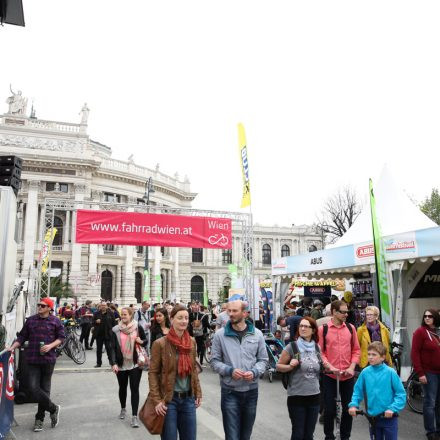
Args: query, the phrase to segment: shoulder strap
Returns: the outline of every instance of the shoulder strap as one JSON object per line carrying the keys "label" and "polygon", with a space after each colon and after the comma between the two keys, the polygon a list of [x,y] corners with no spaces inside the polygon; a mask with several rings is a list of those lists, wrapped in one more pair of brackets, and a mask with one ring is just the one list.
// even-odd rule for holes
{"label": "shoulder strap", "polygon": [[328,332],[328,325],[326,322],[323,326],[323,351],[326,352],[326,336]]}
{"label": "shoulder strap", "polygon": [[290,343],[292,351],[294,356],[298,354],[299,352],[298,346],[297,345],[295,341],[291,341]]}
{"label": "shoulder strap", "polygon": [[349,331],[350,331],[351,337],[351,347],[352,349],[354,344],[353,337],[353,328],[352,324],[348,323],[346,323],[346,325]]}

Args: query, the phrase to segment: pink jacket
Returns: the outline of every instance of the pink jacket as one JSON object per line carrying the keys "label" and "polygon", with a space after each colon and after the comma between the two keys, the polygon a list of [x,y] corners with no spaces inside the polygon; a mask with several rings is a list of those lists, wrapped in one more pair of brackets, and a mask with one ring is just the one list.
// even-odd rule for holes
{"label": "pink jacket", "polygon": [[[326,337],[326,351],[324,352],[323,330],[323,326],[318,328],[319,344],[321,349],[324,366],[328,363],[340,370],[346,370],[353,363],[359,364],[360,358],[360,349],[356,329],[352,326],[353,333],[352,335],[344,322],[340,327],[334,325],[333,320],[330,320],[328,324],[328,331]],[[349,379],[351,376],[344,375],[340,377],[341,381]],[[335,378],[335,375],[329,375],[330,377]]]}

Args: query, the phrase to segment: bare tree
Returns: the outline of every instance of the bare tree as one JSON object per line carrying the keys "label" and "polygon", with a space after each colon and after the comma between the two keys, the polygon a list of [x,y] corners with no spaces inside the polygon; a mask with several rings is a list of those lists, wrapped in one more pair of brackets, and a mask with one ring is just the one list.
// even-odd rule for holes
{"label": "bare tree", "polygon": [[354,222],[360,213],[362,208],[362,205],[354,189],[348,185],[337,190],[336,193],[325,200],[320,216],[318,216],[318,222],[317,226],[321,233],[326,235],[328,243],[333,243],[339,238],[344,235]]}

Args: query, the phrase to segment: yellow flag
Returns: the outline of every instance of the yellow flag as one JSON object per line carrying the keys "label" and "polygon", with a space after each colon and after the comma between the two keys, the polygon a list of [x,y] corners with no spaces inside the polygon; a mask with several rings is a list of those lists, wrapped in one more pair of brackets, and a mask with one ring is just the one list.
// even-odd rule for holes
{"label": "yellow flag", "polygon": [[42,264],[41,267],[42,273],[46,273],[47,269],[48,269],[49,257],[53,240],[57,232],[57,228],[49,228],[46,233],[44,240],[42,249],[40,255],[40,260],[42,260]]}
{"label": "yellow flag", "polygon": [[238,127],[239,150],[243,181],[243,195],[242,197],[241,208],[243,208],[251,205],[250,180],[249,182],[249,168],[247,148],[246,142],[245,131],[243,125],[239,122]]}

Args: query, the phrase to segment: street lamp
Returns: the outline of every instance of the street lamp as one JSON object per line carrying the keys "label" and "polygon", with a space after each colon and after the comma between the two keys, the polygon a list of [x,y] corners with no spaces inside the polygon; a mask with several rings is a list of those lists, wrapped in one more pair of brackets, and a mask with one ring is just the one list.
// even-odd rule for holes
{"label": "street lamp", "polygon": [[[143,300],[149,300],[150,287],[149,266],[149,249],[148,244],[145,248],[144,276],[144,296]],[[145,192],[143,198],[143,200],[147,208],[147,213],[149,210],[150,194],[154,193],[155,191],[153,187],[153,180],[150,176],[145,184]]]}

